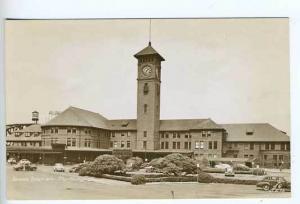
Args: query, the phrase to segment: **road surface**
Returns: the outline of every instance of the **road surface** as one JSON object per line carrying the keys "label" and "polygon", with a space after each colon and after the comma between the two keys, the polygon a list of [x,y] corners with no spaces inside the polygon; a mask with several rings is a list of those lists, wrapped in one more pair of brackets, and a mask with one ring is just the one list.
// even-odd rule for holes
{"label": "road surface", "polygon": [[126,182],[97,178],[85,177],[81,177],[76,174],[65,172],[66,173],[53,172],[52,167],[42,166],[38,166],[38,170],[34,172],[14,171],[11,166],[7,166],[7,199],[12,200],[82,200],[87,199],[91,200],[100,199],[170,199],[174,197],[175,199],[218,198],[269,198],[290,197],[292,193],[286,192],[266,192],[261,190],[257,190],[254,185],[217,184],[202,184],[193,182],[187,183],[148,183],[144,185],[133,185]]}

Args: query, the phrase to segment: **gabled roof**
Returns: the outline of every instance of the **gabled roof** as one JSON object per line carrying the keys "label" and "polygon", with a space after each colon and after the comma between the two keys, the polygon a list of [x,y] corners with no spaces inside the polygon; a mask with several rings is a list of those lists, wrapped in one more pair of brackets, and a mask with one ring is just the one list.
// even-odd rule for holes
{"label": "gabled roof", "polygon": [[151,55],[157,55],[160,59],[161,61],[165,61],[165,59],[151,46],[151,42],[149,42],[148,46],[139,52],[134,55],[134,57],[138,58],[142,56]]}
{"label": "gabled roof", "polygon": [[85,110],[70,106],[70,107],[48,122],[44,125],[42,126],[73,126],[90,127],[107,129],[107,124],[106,126],[107,119],[101,115],[97,113]]}
{"label": "gabled roof", "polygon": [[107,125],[110,130],[136,130],[137,128],[136,123],[136,119],[123,119],[121,120],[111,120],[107,121]]}
{"label": "gabled roof", "polygon": [[185,131],[189,130],[210,129],[223,129],[223,128],[210,119],[179,119],[177,120],[160,120],[160,131],[181,131],[181,130]]}
{"label": "gabled roof", "polygon": [[17,132],[22,132],[20,133],[24,132],[22,133],[27,132],[33,132],[31,133],[36,132],[42,132],[41,127],[41,125],[37,124],[33,124],[31,125],[26,127],[20,130],[14,131]]}
{"label": "gabled roof", "polygon": [[226,140],[228,142],[252,142],[250,141],[257,142],[286,142],[290,141],[290,137],[286,134],[271,125],[267,123],[249,123],[245,124],[221,124],[222,127],[226,130],[228,134]]}

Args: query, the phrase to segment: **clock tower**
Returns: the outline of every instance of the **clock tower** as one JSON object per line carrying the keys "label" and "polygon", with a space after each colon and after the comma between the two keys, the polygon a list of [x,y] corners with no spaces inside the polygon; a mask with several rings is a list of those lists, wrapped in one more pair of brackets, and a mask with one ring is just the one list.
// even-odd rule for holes
{"label": "clock tower", "polygon": [[133,56],[138,59],[137,96],[137,150],[155,150],[160,148],[159,136],[160,118],[160,95],[161,73],[161,63],[164,59],[151,45],[150,41],[148,46]]}

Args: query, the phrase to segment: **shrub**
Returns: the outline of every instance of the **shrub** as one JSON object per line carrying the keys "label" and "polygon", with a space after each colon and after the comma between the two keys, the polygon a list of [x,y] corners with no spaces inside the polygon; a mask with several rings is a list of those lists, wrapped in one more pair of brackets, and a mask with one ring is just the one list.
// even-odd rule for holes
{"label": "shrub", "polygon": [[162,172],[165,174],[169,175],[173,174],[178,176],[179,175],[183,172],[190,173],[195,173],[197,169],[196,162],[196,161],[188,157],[178,153],[173,153],[175,154],[170,154],[162,158],[153,159],[149,164],[149,166],[153,166],[154,168],[159,169],[155,172]]}
{"label": "shrub", "polygon": [[136,185],[145,184],[146,183],[146,179],[145,176],[141,175],[134,175],[131,180],[131,184]]}
{"label": "shrub", "polygon": [[254,168],[256,169],[252,169],[252,174],[255,175],[265,175],[266,173],[265,169],[261,168]]}
{"label": "shrub", "polygon": [[213,183],[215,179],[214,177],[207,173],[203,172],[199,172],[198,177],[198,182],[201,183]]}
{"label": "shrub", "polygon": [[126,164],[126,168],[132,170],[139,170],[141,166],[143,163],[143,159],[142,159],[138,157],[132,157],[128,159],[127,158]]}
{"label": "shrub", "polygon": [[234,170],[237,171],[250,171],[250,168],[248,166],[241,164],[234,164],[233,167]]}
{"label": "shrub", "polygon": [[93,162],[89,163],[79,171],[79,175],[82,176],[86,175],[89,176],[101,177],[103,173],[104,174],[113,174],[115,171],[124,169],[125,167],[125,165],[123,161],[112,155],[100,155],[102,156],[98,156]]}

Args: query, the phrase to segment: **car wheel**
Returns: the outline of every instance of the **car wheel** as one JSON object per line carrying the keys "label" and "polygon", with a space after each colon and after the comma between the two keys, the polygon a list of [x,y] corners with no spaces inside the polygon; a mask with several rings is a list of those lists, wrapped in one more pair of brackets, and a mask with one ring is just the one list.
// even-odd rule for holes
{"label": "car wheel", "polygon": [[278,184],[277,187],[278,189],[282,189],[283,185],[282,184]]}
{"label": "car wheel", "polygon": [[270,188],[270,186],[266,184],[266,185],[263,186],[263,190],[268,191]]}

